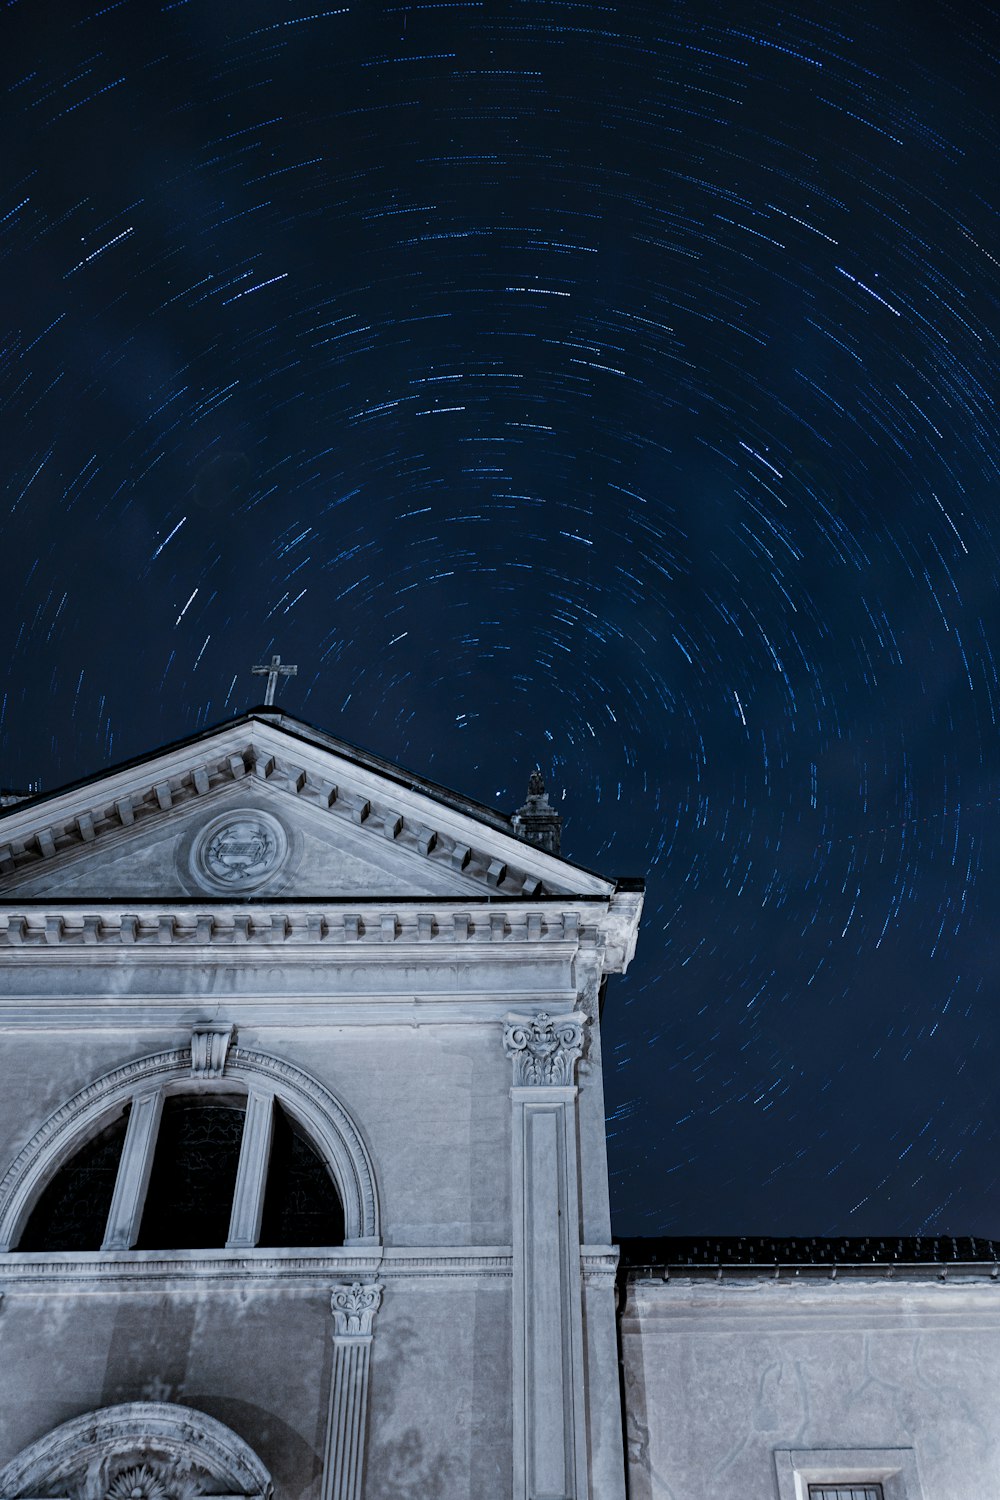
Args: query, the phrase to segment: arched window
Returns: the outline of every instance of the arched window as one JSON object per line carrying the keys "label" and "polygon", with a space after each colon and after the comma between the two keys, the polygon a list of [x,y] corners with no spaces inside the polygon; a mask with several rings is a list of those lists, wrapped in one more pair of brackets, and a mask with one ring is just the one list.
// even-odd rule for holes
{"label": "arched window", "polygon": [[[269,1117],[257,1125],[257,1141],[247,1131],[247,1095],[203,1091],[146,1096],[158,1115],[154,1130],[127,1132],[128,1109],[89,1140],[60,1168],[32,1211],[16,1249],[45,1252],[107,1248],[163,1250],[223,1247],[341,1245],[344,1238],[344,1214],[336,1189],[313,1145],[273,1096],[254,1096],[257,1114]],[[239,1199],[236,1193],[241,1161],[245,1162]]]}
{"label": "arched window", "polygon": [[130,1105],[126,1105],[116,1117],[93,1135],[62,1168],[44,1190],[21,1237],[19,1248],[34,1251],[53,1249],[72,1251],[99,1249],[102,1242],[124,1143]]}
{"label": "arched window", "polygon": [[320,1083],[286,1061],[236,1048],[218,1069],[194,1075],[189,1049],[151,1057],[117,1070],[80,1092],[37,1132],[0,1183],[0,1251],[162,1250],[296,1246],[303,1248],[378,1243],[377,1201],[369,1157],[346,1111]]}

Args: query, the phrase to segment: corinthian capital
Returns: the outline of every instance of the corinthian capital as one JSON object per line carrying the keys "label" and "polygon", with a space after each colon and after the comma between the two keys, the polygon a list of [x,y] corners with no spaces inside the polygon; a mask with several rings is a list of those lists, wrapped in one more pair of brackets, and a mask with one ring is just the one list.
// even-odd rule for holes
{"label": "corinthian capital", "polygon": [[331,1309],[334,1320],[334,1337],[371,1337],[374,1316],[380,1306],[383,1287],[378,1283],[364,1284],[356,1282],[351,1284],[342,1284],[334,1287],[331,1297]]}
{"label": "corinthian capital", "polygon": [[574,1083],[575,1065],[583,1050],[586,1015],[580,1011],[554,1018],[543,1012],[530,1016],[510,1014],[506,1017],[503,1041],[505,1050],[513,1065],[515,1086],[570,1085]]}

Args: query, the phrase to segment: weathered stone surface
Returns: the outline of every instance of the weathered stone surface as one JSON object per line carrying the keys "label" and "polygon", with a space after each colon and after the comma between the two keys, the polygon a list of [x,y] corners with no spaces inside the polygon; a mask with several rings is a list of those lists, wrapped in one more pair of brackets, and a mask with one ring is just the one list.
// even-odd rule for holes
{"label": "weathered stone surface", "polygon": [[[129,1104],[133,1115],[102,1250],[0,1253],[0,1467],[68,1419],[122,1402],[171,1402],[220,1421],[250,1447],[284,1497],[474,1500],[512,1495],[515,1387],[525,1350],[515,1358],[513,1295],[534,1276],[530,1245],[513,1254],[524,1177],[513,1171],[512,1067],[504,1048],[505,1017],[590,1034],[587,1069],[559,1102],[561,1140],[587,1143],[579,1158],[564,1145],[560,1192],[539,1198],[540,1226],[568,1207],[557,1258],[546,1262],[573,1344],[571,1500],[617,1500],[623,1479],[617,1379],[598,1374],[614,1341],[613,1287],[600,1259],[610,1238],[596,1003],[601,978],[630,960],[642,898],[518,840],[507,820],[276,716],[254,716],[33,805],[13,805],[0,824],[0,1018],[5,1086],[0,1095],[0,1226],[19,1224],[56,1166],[112,1112]],[[189,1090],[242,1095],[246,1112],[228,1244],[168,1250],[135,1249],[163,1100]],[[257,1246],[275,1099],[312,1141],[342,1190],[349,1237],[342,1247]],[[334,1287],[380,1286],[382,1302],[368,1332],[338,1334],[330,1309]],[[164,1475],[152,1471],[132,1484],[151,1500]]]}
{"label": "weathered stone surface", "polygon": [[1000,1377],[1000,1286],[988,1280],[931,1284],[894,1279],[811,1282],[756,1280],[686,1283],[682,1277],[667,1283],[629,1280],[622,1326],[631,1497],[635,1500],[733,1500],[745,1496],[800,1500],[807,1482],[850,1478],[882,1481],[886,1500],[964,1500],[993,1493],[1000,1461],[1000,1422],[993,1393]]}

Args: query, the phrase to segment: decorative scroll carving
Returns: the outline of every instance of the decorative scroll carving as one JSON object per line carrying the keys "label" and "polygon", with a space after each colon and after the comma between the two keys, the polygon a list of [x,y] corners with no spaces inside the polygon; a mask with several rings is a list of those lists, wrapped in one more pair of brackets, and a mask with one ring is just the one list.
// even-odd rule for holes
{"label": "decorative scroll carving", "polygon": [[269,873],[276,863],[278,851],[273,833],[260,817],[229,821],[216,831],[205,846],[204,859],[209,873],[232,889],[243,889]]}
{"label": "decorative scroll carving", "polygon": [[515,1086],[571,1086],[574,1082],[575,1064],[583,1052],[586,1015],[579,1011],[552,1019],[545,1011],[532,1016],[510,1014],[506,1019],[503,1041],[505,1050],[513,1065]]}
{"label": "decorative scroll carving", "polygon": [[234,1027],[231,1023],[227,1025],[217,1024],[198,1025],[193,1028],[191,1047],[191,1061],[192,1073],[197,1078],[223,1077],[228,1052],[233,1036]]}
{"label": "decorative scroll carving", "polygon": [[24,1496],[54,1496],[77,1500],[190,1500],[198,1495],[222,1494],[271,1500],[271,1478],[255,1453],[235,1433],[216,1420],[190,1408],[166,1403],[134,1402],[87,1413],[60,1426],[23,1451],[0,1472],[0,1494],[9,1500]]}
{"label": "decorative scroll carving", "polygon": [[341,1285],[334,1288],[331,1297],[331,1306],[335,1327],[334,1337],[371,1337],[374,1317],[380,1306],[383,1288],[380,1283],[364,1284],[355,1282],[349,1285]]}

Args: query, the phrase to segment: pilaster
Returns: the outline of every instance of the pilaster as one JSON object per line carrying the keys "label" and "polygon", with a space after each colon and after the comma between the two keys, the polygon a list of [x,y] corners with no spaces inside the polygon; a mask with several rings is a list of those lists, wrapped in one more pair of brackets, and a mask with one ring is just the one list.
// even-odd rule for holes
{"label": "pilaster", "polygon": [[575,1065],[583,1049],[585,1014],[576,1012],[553,1019],[544,1013],[507,1017],[503,1044],[513,1064],[512,1113],[513,1297],[513,1500],[587,1500],[590,1488],[587,1475],[582,1314],[579,1180],[577,1154]]}
{"label": "pilaster", "polygon": [[367,1412],[373,1321],[381,1302],[383,1288],[380,1283],[355,1283],[335,1285],[331,1297],[331,1309],[334,1321],[333,1345],[334,1350],[321,1500],[361,1500],[363,1491]]}

